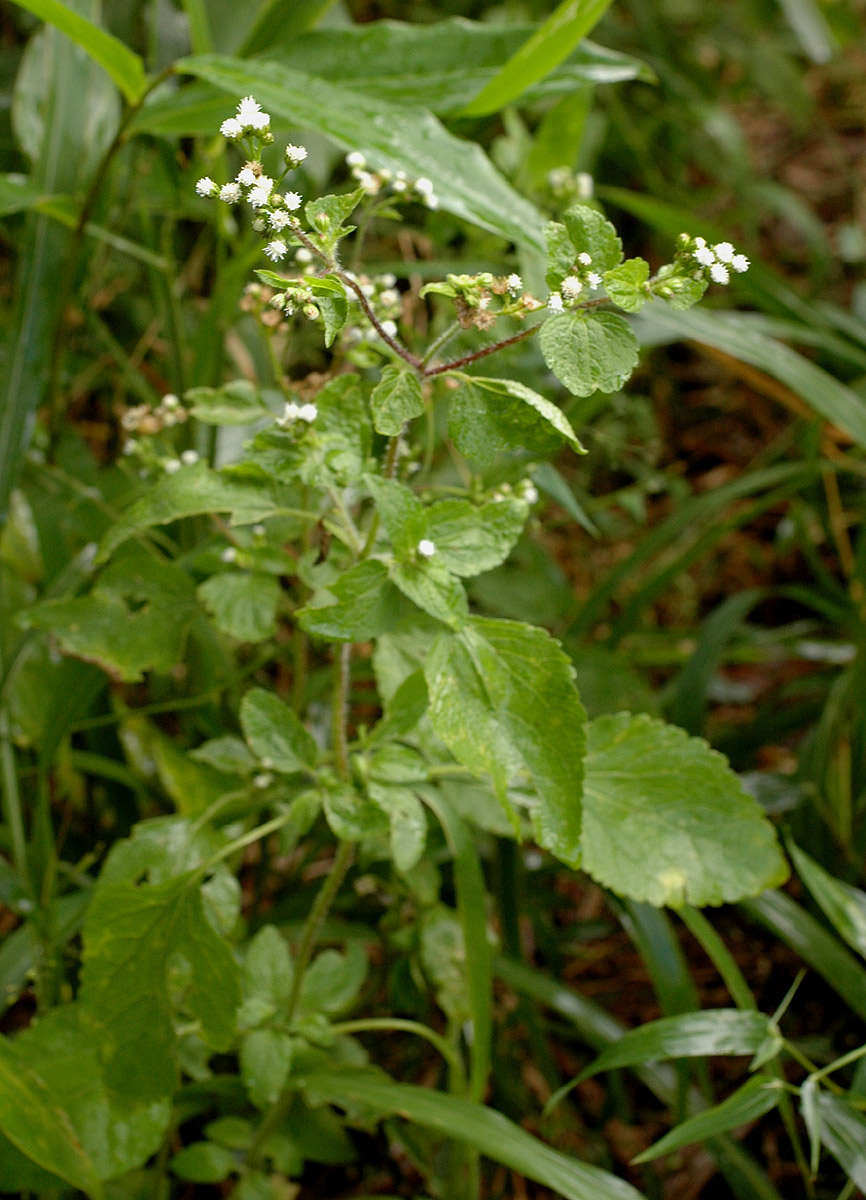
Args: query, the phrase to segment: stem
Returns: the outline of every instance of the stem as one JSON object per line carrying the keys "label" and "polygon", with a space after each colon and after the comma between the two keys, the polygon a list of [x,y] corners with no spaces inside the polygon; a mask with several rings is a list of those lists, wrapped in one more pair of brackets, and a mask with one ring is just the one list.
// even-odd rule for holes
{"label": "stem", "polygon": [[436,1048],[455,1073],[463,1073],[463,1066],[460,1057],[446,1039],[421,1023],[401,1018],[369,1018],[342,1022],[331,1026],[331,1031],[336,1034],[349,1034],[368,1031],[383,1030],[413,1033],[423,1038]]}
{"label": "stem", "polygon": [[297,1007],[301,992],[303,980],[313,952],[320,928],[336,896],[354,857],[355,847],[353,842],[343,841],[339,844],[328,875],[315,900],[305,922],[294,963],[294,975],[292,989],[287,1006],[286,1021],[291,1020]]}
{"label": "stem", "polygon": [[335,686],[332,710],[332,738],[337,768],[342,780],[347,782],[350,778],[347,726],[348,698],[350,678],[351,643],[343,643],[339,648],[337,657]]}
{"label": "stem", "polygon": [[7,708],[3,705],[0,709],[0,773],[2,773],[2,808],[4,820],[9,829],[13,863],[25,892],[32,893],[32,884],[21,801],[18,785],[14,748],[11,739],[11,733]]}
{"label": "stem", "polygon": [[700,944],[719,972],[732,998],[740,1010],[755,1010],[757,1005],[750,989],[736,962],[713,927],[700,911],[685,904],[678,914],[683,922]]}
{"label": "stem", "polygon": [[454,336],[458,333],[461,327],[459,321],[455,320],[431,343],[421,360],[422,366],[425,366],[442,347]]}
{"label": "stem", "polygon": [[459,369],[511,345],[516,344],[531,336],[539,329],[541,325],[537,325],[530,328],[525,329],[510,337],[439,366],[424,369],[423,374],[428,377]]}

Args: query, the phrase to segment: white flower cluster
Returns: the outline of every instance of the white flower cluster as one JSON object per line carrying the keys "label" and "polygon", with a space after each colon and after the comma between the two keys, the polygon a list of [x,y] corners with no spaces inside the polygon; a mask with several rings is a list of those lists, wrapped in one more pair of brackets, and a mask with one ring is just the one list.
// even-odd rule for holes
{"label": "white flower cluster", "polygon": [[387,168],[376,170],[369,169],[365,155],[359,151],[352,151],[346,155],[346,163],[359,186],[369,195],[373,196],[389,189],[396,196],[410,198],[414,192],[415,198],[432,210],[438,208],[439,202],[430,179],[422,176],[412,180],[402,170],[393,171]]}
{"label": "white flower cluster", "polygon": [[231,140],[237,140],[251,133],[262,134],[270,130],[270,117],[252,96],[246,96],[238,103],[235,116],[228,118],[221,123],[220,132],[223,136]]}
{"label": "white flower cluster", "polygon": [[548,309],[555,313],[561,313],[576,304],[584,290],[595,291],[602,285],[602,276],[596,271],[590,270],[592,258],[588,252],[584,251],[578,254],[575,263],[574,271],[563,280],[558,291],[551,293],[548,299]]}
{"label": "white flower cluster", "polygon": [[744,254],[736,252],[735,248],[730,242],[724,241],[710,246],[703,237],[691,238],[691,255],[708,274],[709,279],[718,284],[725,285],[730,282],[730,272],[743,273],[747,271],[750,265],[749,260]]}
{"label": "white flower cluster", "polygon": [[291,425],[296,421],[301,421],[310,424],[316,419],[318,412],[316,405],[311,403],[299,405],[291,400],[285,404],[283,416],[277,420],[278,424],[284,427]]}

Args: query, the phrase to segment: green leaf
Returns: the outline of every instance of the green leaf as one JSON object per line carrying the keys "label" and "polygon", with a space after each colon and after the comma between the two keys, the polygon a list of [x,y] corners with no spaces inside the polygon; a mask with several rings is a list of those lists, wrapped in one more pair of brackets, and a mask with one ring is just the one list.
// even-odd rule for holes
{"label": "green leaf", "polygon": [[43,192],[35,182],[23,175],[11,173],[0,175],[0,216],[4,217],[37,206],[43,197]]}
{"label": "green leaf", "polygon": [[289,774],[305,770],[315,765],[317,750],[315,741],[291,709],[272,692],[259,688],[253,688],[245,694],[240,707],[240,723],[247,742],[264,767]]}
{"label": "green leaf", "polygon": [[649,277],[649,265],[643,258],[630,258],[603,274],[603,283],[610,300],[620,308],[628,312],[638,312],[643,306],[649,297],[644,287]]}
{"label": "green leaf", "polygon": [[[525,403],[518,393],[510,394],[504,386],[498,388],[481,387],[481,377],[463,377],[459,388],[450,396],[448,424],[449,435],[460,452],[483,469],[493,465],[499,455],[520,453],[544,456],[554,453],[561,444],[562,436],[557,429],[560,420],[566,420],[560,410],[549,414],[554,421],[547,420],[547,410]],[[578,450],[579,444],[571,443]]]}
{"label": "green leaf", "polygon": [[403,754],[403,747],[387,746],[371,762],[371,777],[367,785],[368,794],[377,806],[388,816],[390,829],[390,845],[393,862],[400,872],[407,873],[415,867],[423,854],[426,845],[427,823],[423,807],[412,789],[395,783],[377,781],[375,777],[382,764],[382,756],[391,753]]}
{"label": "green leaf", "polygon": [[363,946],[357,942],[349,942],[345,955],[331,949],[323,951],[317,956],[305,974],[298,1004],[298,1016],[322,1014],[335,1015],[351,1007],[360,992],[367,974],[368,962]]}
{"label": "green leaf", "polygon": [[411,177],[433,178],[441,208],[515,243],[537,249],[542,246],[542,224],[538,211],[507,184],[478,146],[454,137],[428,112],[389,103],[274,62],[249,63],[228,57],[213,55],[180,59],[174,70],[204,78],[234,96],[252,92],[267,111],[290,120],[293,125],[316,130],[344,148],[362,150],[373,167],[404,171]]}
{"label": "green leaf", "polygon": [[422,671],[418,669],[407,676],[397,688],[392,697],[386,701],[384,715],[371,731],[368,744],[374,744],[393,738],[400,738],[412,731],[422,718],[428,707],[428,697],[426,683]]}
{"label": "green leaf", "polygon": [[252,1027],[280,1015],[287,1003],[291,993],[294,971],[287,943],[274,925],[264,925],[254,936],[248,946],[244,957],[241,978],[243,1001],[238,1016],[239,1026],[246,1028]]}
{"label": "green leaf", "polygon": [[247,775],[253,773],[258,767],[257,761],[240,739],[231,735],[210,739],[189,752],[189,757],[196,761],[204,763],[223,773]]}
{"label": "green leaf", "polygon": [[178,1178],[197,1183],[217,1183],[226,1179],[238,1166],[236,1158],[231,1150],[211,1142],[194,1142],[172,1157],[170,1164],[171,1170]]}
{"label": "green leaf", "polygon": [[592,876],[617,893],[657,905],[715,905],[736,900],[783,882],[788,871],[771,826],[754,800],[745,791],[723,757],[704,742],[653,718],[622,713],[598,718],[589,725],[584,794],[583,867]]}
{"label": "green leaf", "polygon": [[44,1081],[28,1064],[26,1056],[18,1051],[14,1042],[0,1037],[0,1129],[13,1144],[30,1159],[96,1200],[103,1195],[93,1162],[82,1147],[72,1123]]}
{"label": "green leaf", "polygon": [[665,341],[677,339],[690,339],[718,349],[764,371],[790,388],[815,412],[846,432],[862,447],[866,446],[866,399],[796,351],[757,330],[741,314],[693,311],[679,314],[662,305],[653,305],[644,310],[636,327],[642,340]]}
{"label": "green leaf", "polygon": [[783,1085],[779,1080],[758,1074],[721,1103],[686,1120],[672,1130],[647,1150],[635,1157],[634,1163],[648,1162],[687,1145],[698,1142],[704,1143],[709,1139],[756,1120],[776,1106],[783,1095]]}
{"label": "green leaf", "polygon": [[223,632],[242,641],[259,641],[274,635],[276,631],[276,614],[281,592],[278,580],[272,576],[257,572],[223,572],[212,577],[199,586],[196,593],[213,617],[218,628]]}
{"label": "green leaf", "polygon": [[403,603],[399,591],[389,579],[387,568],[378,560],[368,559],[345,572],[323,592],[317,592],[310,604],[296,611],[295,616],[302,629],[311,634],[337,641],[364,642],[374,638],[394,627]]}
{"label": "green leaf", "polygon": [[380,839],[386,846],[390,828],[389,823],[383,810],[349,785],[333,785],[323,792],[323,808],[327,822],[335,836],[341,840],[360,841],[367,839]]}
{"label": "green leaf", "polygon": [[566,1200],[641,1200],[640,1194],[627,1183],[596,1167],[568,1157],[542,1143],[499,1113],[461,1098],[420,1086],[396,1083],[377,1072],[343,1069],[314,1071],[301,1080],[306,1093],[320,1102],[345,1107],[358,1105],[384,1114],[393,1114],[473,1147],[482,1154],[547,1187]]}
{"label": "green leaf", "polygon": [[630,1031],[603,1051],[577,1078],[582,1081],[602,1071],[674,1058],[754,1054],[769,1037],[779,1037],[769,1019],[759,1012],[730,1009],[711,1009],[668,1017],[653,1021]]}
{"label": "green leaf", "polygon": [[331,379],[316,395],[317,416],[315,423],[315,442],[310,451],[305,453],[302,478],[317,488],[321,487],[324,481],[331,479],[339,486],[352,485],[359,482],[366,467],[370,450],[371,434],[369,416],[357,373],[350,373]]}
{"label": "green leaf", "polygon": [[613,269],[622,261],[623,253],[621,240],[614,226],[595,208],[586,204],[578,204],[573,206],[564,213],[562,219],[574,250],[574,254],[587,253],[591,256],[593,270],[599,273],[603,273]]}
{"label": "green leaf", "polygon": [[866,1190],[866,1119],[842,1098],[820,1089],[815,1097],[819,1136],[821,1141],[843,1168],[859,1189]]}
{"label": "green leaf", "polygon": [[365,480],[395,552],[399,556],[409,557],[415,554],[419,540],[425,536],[425,523],[424,505],[411,489],[395,480],[369,475]]}
{"label": "green leaf", "polygon": [[119,545],[142,531],[189,516],[231,511],[234,524],[255,523],[271,515],[277,506],[260,483],[246,484],[225,478],[200,461],[160,479],[153,488],[129,507],[105,534],[100,545],[97,561],[104,562]]}
{"label": "green leaf", "polygon": [[339,229],[363,199],[365,194],[364,189],[358,188],[350,192],[321,196],[305,204],[304,210],[308,223],[320,234],[331,235]]}
{"label": "green leaf", "polygon": [[485,115],[499,110],[514,100],[533,83],[546,75],[563,61],[594,26],[609,5],[610,0],[563,0],[560,4],[500,70],[496,75],[463,110],[463,115]]}
{"label": "green leaf", "polygon": [[650,285],[652,295],[662,299],[669,308],[676,311],[685,311],[693,307],[702,299],[709,285],[707,279],[690,277],[680,274],[678,264],[664,264],[657,273]]}
{"label": "green leaf", "polygon": [[155,1102],[131,1102],[106,1087],[101,1075],[96,1046],[90,1032],[82,1026],[76,1006],[67,1005],[48,1012],[19,1035],[14,1044],[27,1066],[38,1074],[70,1121],[99,1178],[112,1179],[141,1166],[158,1150],[170,1122],[171,1104],[167,1096]]}
{"label": "green leaf", "polygon": [[460,576],[471,577],[492,569],[504,562],[520,535],[528,513],[528,505],[523,501],[510,496],[497,501],[489,501],[479,507],[464,499],[450,499],[438,501],[426,508],[424,515],[425,536],[433,542],[436,548],[436,556],[449,571]]}
{"label": "green leaf", "polygon": [[182,992],[183,1006],[197,1019],[201,1038],[214,1050],[226,1050],[232,1043],[240,994],[237,965],[228,945],[214,930],[205,915],[194,872],[159,884],[143,885],[99,881],[85,920],[83,962],[79,1000],[88,1030],[92,1031],[110,1088],[130,1100],[159,1100],[173,1093],[177,1079],[172,999]]}
{"label": "green leaf", "polygon": [[[323,320],[325,346],[330,347],[338,333],[343,329],[348,318],[348,300],[342,283],[335,276],[309,276],[306,282],[315,295],[315,301]],[[343,235],[351,231],[351,227],[342,231]],[[337,240],[336,235],[333,239],[335,245]]]}
{"label": "green leaf", "polygon": [[82,47],[109,75],[129,103],[134,103],[142,97],[148,84],[142,59],[116,38],[72,9],[69,5],[58,0],[13,0],[20,6],[44,21],[53,25],[73,41]]}
{"label": "green leaf", "polygon": [[866,958],[866,893],[862,890],[845,883],[826,872],[819,864],[790,840],[788,846],[791,857],[798,874],[837,932],[851,947]]}
{"label": "green leaf", "polygon": [[220,426],[243,426],[272,415],[257,388],[246,379],[231,381],[219,388],[199,387],[188,389],[184,394],[184,399],[194,417],[206,424]]}
{"label": "green leaf", "polygon": [[608,393],[617,391],[630,376],[637,364],[639,355],[638,342],[630,327],[622,317],[610,312],[576,310],[550,317],[540,326],[539,343],[546,363],[563,384],[576,396],[587,397],[598,391]]}
{"label": "green leaf", "polygon": [[23,612],[19,620],[25,628],[44,630],[51,633],[66,653],[95,663],[123,682],[138,682],[146,670],[168,673],[182,660],[186,636],[196,616],[195,597],[192,580],[181,568],[147,554],[141,546],[129,548],[104,571],[88,595],[67,599],[47,600]]}
{"label": "green leaf", "polygon": [[452,628],[458,628],[468,616],[468,604],[465,592],[461,584],[435,557],[407,563],[395,561],[389,566],[389,577],[401,592],[416,605],[431,616]]}
{"label": "green leaf", "polygon": [[570,423],[559,407],[517,380],[491,378],[484,376],[472,377],[471,383],[476,387],[493,393],[499,398],[505,397],[518,401],[540,417],[546,425],[567,441],[578,454],[587,452],[579,441]]}
{"label": "green leaf", "polygon": [[253,55],[265,50],[273,51],[274,45],[282,38],[294,42],[332,6],[335,0],[264,0],[251,28],[245,37],[240,53],[244,56]]}
{"label": "green leaf", "polygon": [[264,1112],[277,1102],[284,1089],[291,1065],[294,1048],[293,1039],[286,1033],[276,1029],[257,1029],[245,1036],[241,1044],[240,1055],[241,1077],[253,1104]]}
{"label": "green leaf", "polygon": [[516,622],[472,617],[467,628],[456,636],[442,635],[424,665],[430,700],[430,715],[436,733],[460,762],[473,772],[490,774],[501,797],[507,780],[521,767],[529,773],[538,798],[533,818],[539,842],[562,860],[575,866],[579,859],[585,716],[573,680],[573,667],[557,642],[542,630]]}
{"label": "green leaf", "polygon": [[425,407],[419,378],[414,371],[400,368],[394,365],[387,365],[383,370],[381,380],[373,390],[370,400],[374,427],[379,433],[390,436],[399,435],[407,421],[424,414]]}

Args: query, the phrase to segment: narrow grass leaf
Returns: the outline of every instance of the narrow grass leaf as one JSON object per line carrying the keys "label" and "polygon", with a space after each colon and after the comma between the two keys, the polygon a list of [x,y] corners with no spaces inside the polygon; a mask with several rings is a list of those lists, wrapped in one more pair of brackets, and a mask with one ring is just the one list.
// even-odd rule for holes
{"label": "narrow grass leaf", "polygon": [[463,110],[463,116],[478,116],[498,111],[522,94],[532,83],[545,76],[563,61],[596,24],[610,4],[610,0],[564,0]]}
{"label": "narrow grass leaf", "polygon": [[821,1089],[816,1095],[815,1102],[818,1119],[818,1135],[822,1143],[836,1159],[859,1189],[866,1190],[866,1119],[842,1098]]}
{"label": "narrow grass leaf", "polygon": [[393,1114],[473,1147],[482,1154],[551,1189],[566,1200],[640,1200],[641,1195],[631,1185],[596,1167],[567,1157],[545,1145],[499,1113],[455,1096],[447,1095],[419,1086],[396,1083],[378,1073],[344,1069],[314,1072],[303,1078],[304,1090],[318,1101],[343,1106],[357,1104],[374,1109],[383,1115]]}
{"label": "narrow grass leaf", "polygon": [[129,103],[135,103],[143,94],[147,86],[147,79],[142,59],[118,39],[59,0],[12,0],[18,5],[57,29],[83,48],[109,75]]}
{"label": "narrow grass leaf", "polygon": [[693,1143],[702,1142],[756,1120],[778,1105],[782,1093],[782,1084],[777,1080],[764,1076],[756,1076],[719,1104],[686,1120],[633,1160],[634,1164],[648,1162]]}
{"label": "narrow grass leaf", "polygon": [[832,876],[792,841],[788,841],[787,846],[797,872],[839,935],[862,956],[866,957],[866,892]]}
{"label": "narrow grass leaf", "polygon": [[244,40],[239,52],[242,57],[250,56],[266,50],[272,50],[275,44],[286,42],[290,44],[296,40],[333,6],[334,0],[264,0],[249,32]]}

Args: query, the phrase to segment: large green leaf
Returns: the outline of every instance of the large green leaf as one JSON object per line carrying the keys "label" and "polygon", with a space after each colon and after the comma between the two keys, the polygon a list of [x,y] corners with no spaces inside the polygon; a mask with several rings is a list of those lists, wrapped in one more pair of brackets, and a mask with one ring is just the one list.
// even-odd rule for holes
{"label": "large green leaf", "polygon": [[638,342],[626,320],[614,313],[594,310],[575,310],[549,317],[540,328],[539,342],[545,361],[556,376],[575,396],[586,397],[598,391],[607,393],[617,391],[629,377],[637,365],[639,354]]}
{"label": "large green leaf", "polygon": [[389,579],[387,567],[378,560],[368,559],[349,569],[324,591],[317,592],[310,604],[296,611],[295,616],[301,628],[314,635],[338,641],[361,642],[375,638],[393,628],[398,619],[403,602],[399,591]]}
{"label": "large green leaf", "polygon": [[373,167],[401,170],[412,176],[433,179],[440,207],[520,245],[539,250],[543,244],[541,217],[532,205],[512,189],[477,146],[454,137],[430,113],[386,102],[271,61],[251,63],[229,57],[213,55],[184,58],[176,64],[177,71],[204,78],[235,97],[252,92],[267,111],[291,120],[297,126],[316,130],[345,148],[363,151]]}
{"label": "large green leaf", "polygon": [[563,0],[560,4],[471,102],[463,110],[465,115],[482,115],[496,111],[510,103],[538,79],[542,78],[563,61],[597,22],[610,4],[610,0]]}
{"label": "large green leaf", "polygon": [[38,1073],[69,1118],[100,1179],[111,1179],[143,1165],[159,1147],[170,1120],[171,1106],[168,1096],[149,1102],[134,1102],[108,1089],[102,1080],[97,1047],[89,1031],[82,1027],[76,1006],[68,1005],[49,1012],[15,1039],[15,1048],[29,1067]]}
{"label": "large green leaf", "polygon": [[790,388],[815,412],[850,435],[861,447],[866,446],[866,399],[800,354],[756,329],[745,315],[694,310],[679,312],[654,302],[643,310],[635,327],[641,340],[666,341],[678,338],[689,339],[711,346],[764,371]]}
{"label": "large green leaf", "polygon": [[730,1009],[711,1009],[662,1018],[632,1030],[602,1052],[578,1077],[580,1081],[605,1070],[654,1062],[670,1058],[754,1054],[775,1031],[769,1019],[759,1012]]}
{"label": "large green leaf", "polygon": [[598,718],[588,726],[583,833],[583,866],[590,874],[615,892],[654,904],[719,904],[755,894],[784,881],[788,871],[771,826],[756,803],[745,791],[723,757],[702,740],[688,737],[682,730],[649,717],[622,713]]}
{"label": "large green leaf", "polygon": [[780,1080],[760,1075],[754,1077],[721,1103],[684,1121],[648,1149],[633,1159],[637,1163],[651,1161],[663,1155],[695,1142],[705,1143],[709,1139],[756,1120],[778,1104],[783,1094],[783,1085]]}
{"label": "large green leaf", "polygon": [[130,1100],[155,1101],[173,1093],[177,1080],[173,1001],[181,994],[183,1007],[196,1018],[201,1038],[213,1049],[226,1050],[232,1042],[240,993],[238,966],[228,945],[214,930],[205,914],[195,872],[155,884],[137,886],[124,882],[98,883],[85,921],[83,962],[79,1000],[87,1027],[97,1045],[109,1088]]}
{"label": "large green leaf", "polygon": [[497,1112],[466,1100],[419,1086],[396,1083],[379,1073],[342,1069],[309,1073],[303,1080],[303,1088],[312,1099],[345,1107],[359,1105],[385,1115],[396,1115],[471,1146],[494,1161],[504,1164],[519,1174],[542,1184],[568,1200],[640,1200],[640,1194],[627,1183],[594,1166],[569,1158],[545,1145]]}
{"label": "large green leaf", "polygon": [[12,1143],[30,1159],[54,1173],[95,1200],[103,1194],[94,1164],[80,1143],[74,1126],[47,1084],[28,1063],[26,1054],[19,1051],[15,1043],[0,1037],[0,1129]]}
{"label": "large green leaf", "polygon": [[476,576],[503,563],[522,531],[529,508],[525,502],[513,497],[505,497],[498,501],[493,501],[477,506],[465,499],[449,499],[435,502],[425,509],[423,518],[425,535],[436,546],[436,555],[448,570],[460,576]]}
{"label": "large green leaf", "polygon": [[60,0],[12,0],[17,4],[53,26],[79,45],[106,71],[129,102],[134,103],[142,96],[147,86],[147,81],[142,59],[119,40],[91,21],[82,16]]}
{"label": "large green leaf", "polygon": [[199,586],[196,593],[211,613],[218,628],[233,637],[243,641],[257,641],[273,636],[276,629],[276,613],[280,595],[280,587],[277,579],[261,572],[240,572],[230,571],[216,574]]}
{"label": "large green leaf", "polygon": [[458,760],[474,772],[491,774],[501,797],[508,778],[522,768],[530,775],[538,798],[533,817],[539,842],[562,860],[575,866],[579,857],[585,714],[574,685],[572,665],[556,641],[543,630],[516,622],[476,617],[457,636],[442,636],[425,662],[425,672],[430,698],[430,716],[437,733]]}

